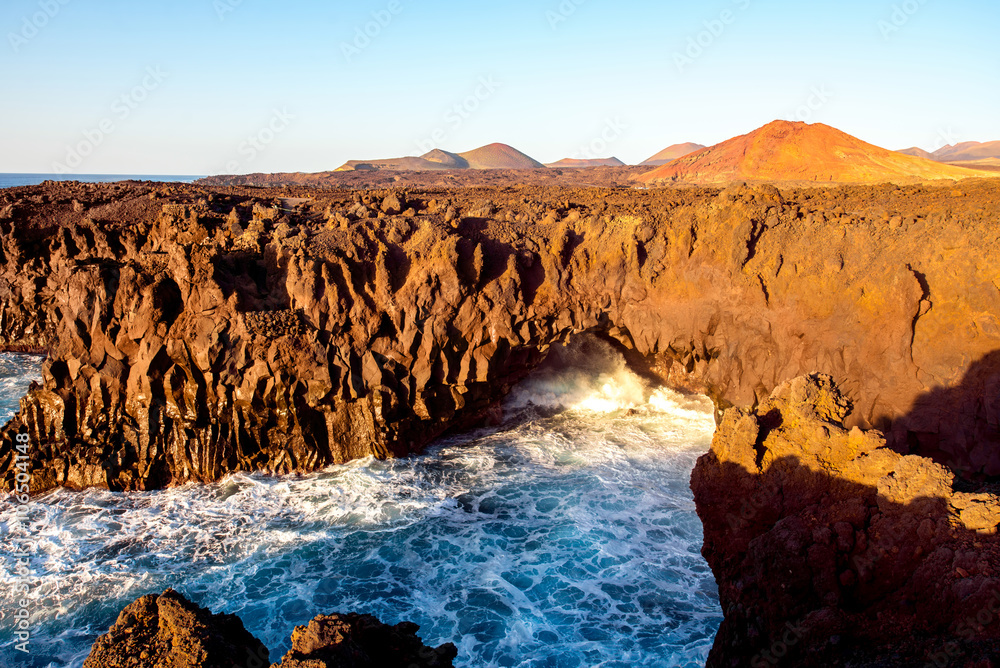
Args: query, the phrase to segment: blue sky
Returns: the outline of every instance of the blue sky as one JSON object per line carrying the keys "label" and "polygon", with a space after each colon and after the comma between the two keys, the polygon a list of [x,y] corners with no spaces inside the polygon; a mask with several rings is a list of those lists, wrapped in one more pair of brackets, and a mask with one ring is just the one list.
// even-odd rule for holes
{"label": "blue sky", "polygon": [[506,142],[547,163],[565,157],[617,157],[634,164],[670,144],[688,141],[713,144],[779,118],[827,123],[885,148],[934,147],[958,141],[1000,139],[1000,47],[1000,2],[953,0],[714,0],[707,2],[600,0],[513,0],[477,2],[414,0],[284,0],[4,0],[0,12],[0,171],[161,174],[328,170],[348,160],[417,155],[431,145],[462,152],[494,141]]}

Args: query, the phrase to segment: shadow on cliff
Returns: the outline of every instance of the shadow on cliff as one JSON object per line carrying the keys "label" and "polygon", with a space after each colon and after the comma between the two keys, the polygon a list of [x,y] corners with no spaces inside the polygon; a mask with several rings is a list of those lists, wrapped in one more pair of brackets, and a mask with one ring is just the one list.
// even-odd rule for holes
{"label": "shadow on cliff", "polygon": [[916,398],[908,414],[894,420],[884,418],[875,423],[885,434],[889,445],[898,452],[918,454],[927,457],[950,468],[961,478],[980,481],[989,478],[1000,482],[1000,349],[984,356],[969,366],[960,382],[952,387],[938,387]]}
{"label": "shadow on cliff", "polygon": [[283,310],[289,308],[290,298],[286,287],[287,277],[287,268],[280,266],[275,256],[271,255],[262,256],[251,252],[239,251],[230,253],[220,253],[212,259],[214,267],[214,278],[226,298],[237,293],[237,309],[242,312]]}
{"label": "shadow on cliff", "polygon": [[[952,495],[946,471],[926,460],[902,456],[877,484],[861,484],[822,470],[816,462],[793,456],[767,457],[758,473],[732,461],[720,462],[715,448],[700,460],[691,481],[705,533],[703,552],[718,580],[725,617],[707,664],[708,668],[757,666],[948,667],[996,666],[1000,651],[1000,540],[995,533],[1000,507],[971,500],[972,495]],[[769,426],[760,415],[762,433],[783,427],[773,414]],[[847,461],[843,471],[856,474]],[[967,525],[993,525],[974,530]]]}

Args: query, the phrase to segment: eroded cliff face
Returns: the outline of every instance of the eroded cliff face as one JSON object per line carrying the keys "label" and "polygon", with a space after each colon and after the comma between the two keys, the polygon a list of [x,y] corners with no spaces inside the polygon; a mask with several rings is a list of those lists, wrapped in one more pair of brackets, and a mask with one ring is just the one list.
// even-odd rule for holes
{"label": "eroded cliff face", "polygon": [[955,491],[952,471],[928,458],[900,454],[887,448],[881,432],[843,427],[851,405],[828,377],[815,375],[786,382],[755,410],[727,410],[709,452],[699,460],[691,480],[699,513],[705,528],[704,554],[717,577],[725,617],[707,666],[994,666],[1000,653],[1000,501],[994,485],[975,491]]}
{"label": "eroded cliff face", "polygon": [[0,467],[8,490],[15,476],[12,428],[31,434],[32,492],[57,486],[147,489],[193,481],[213,481],[233,471],[303,472],[362,456],[391,457],[417,451],[446,430],[490,418],[499,399],[544,358],[550,345],[587,331],[617,342],[634,366],[670,384],[708,393],[720,407],[754,406],[785,380],[813,372],[829,373],[855,405],[847,426],[883,426],[896,449],[926,452],[970,475],[1000,473],[997,400],[983,390],[998,387],[1000,367],[1000,246],[991,224],[1000,215],[1000,186],[986,181],[955,188],[864,188],[780,192],[771,187],[648,191],[517,188],[414,192],[354,192],[67,184],[4,191],[0,205],[0,320],[4,345],[45,348],[44,386],[31,391],[0,444]]}

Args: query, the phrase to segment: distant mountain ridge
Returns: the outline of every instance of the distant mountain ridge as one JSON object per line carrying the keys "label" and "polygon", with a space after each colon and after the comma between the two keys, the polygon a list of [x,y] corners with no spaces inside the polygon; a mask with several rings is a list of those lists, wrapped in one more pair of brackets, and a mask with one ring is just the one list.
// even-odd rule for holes
{"label": "distant mountain ridge", "polygon": [[635,178],[643,182],[679,182],[703,184],[719,184],[742,180],[749,181],[844,183],[916,182],[949,178],[955,179],[985,176],[983,172],[956,167],[880,148],[827,125],[785,121],[774,121],[754,131],[680,158]]}
{"label": "distant mountain ridge", "polygon": [[915,147],[897,151],[901,153],[925,158],[940,162],[968,162],[992,159],[1000,159],[1000,141],[982,142],[969,141],[953,145],[945,146],[933,152],[929,152]]}
{"label": "distant mountain ridge", "polygon": [[426,171],[476,169],[480,170],[497,169],[532,169],[545,167],[542,163],[508,145],[500,143],[495,143],[462,153],[453,153],[439,149],[435,149],[419,157],[409,157],[373,160],[350,160],[335,171],[375,171],[379,170],[400,171]]}
{"label": "distant mountain ridge", "polygon": [[918,147],[912,147],[910,148],[897,151],[899,153],[929,160],[934,160],[934,154]]}
{"label": "distant mountain ridge", "polygon": [[552,168],[578,168],[599,167],[603,166],[610,167],[618,167],[627,166],[624,162],[615,157],[596,159],[586,159],[566,158],[553,163],[548,163],[544,166]]}
{"label": "distant mountain ridge", "polygon": [[685,143],[675,144],[668,147],[640,164],[643,166],[658,166],[666,164],[676,159],[707,148],[705,145],[689,142]]}

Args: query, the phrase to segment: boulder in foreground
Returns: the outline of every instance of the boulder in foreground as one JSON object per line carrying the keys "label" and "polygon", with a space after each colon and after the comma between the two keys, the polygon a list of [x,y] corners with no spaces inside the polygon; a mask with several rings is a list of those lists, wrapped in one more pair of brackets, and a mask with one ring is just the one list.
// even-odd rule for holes
{"label": "boulder in foreground", "polygon": [[269,652],[265,646],[245,629],[237,615],[215,614],[194,604],[172,589],[168,589],[161,595],[146,595],[127,606],[120,614],[112,628],[97,640],[84,664],[84,668],[260,668],[269,666]]}
{"label": "boulder in foreground", "polygon": [[297,626],[292,635],[292,648],[275,668],[450,668],[457,653],[455,645],[448,643],[436,648],[426,647],[416,634],[419,627],[407,621],[390,627],[369,615],[348,614],[344,615],[319,615],[306,626]]}
{"label": "boulder in foreground", "polygon": [[[145,595],[123,609],[111,630],[97,640],[84,664],[84,668],[265,668],[270,665],[268,649],[245,629],[239,617],[229,614],[215,614],[194,604],[172,589],[168,589],[161,595]],[[406,621],[391,627],[368,615],[318,615],[306,626],[296,627],[292,635],[292,648],[275,668],[450,668],[458,652],[451,642],[436,648],[426,647],[416,634],[419,627]]]}

